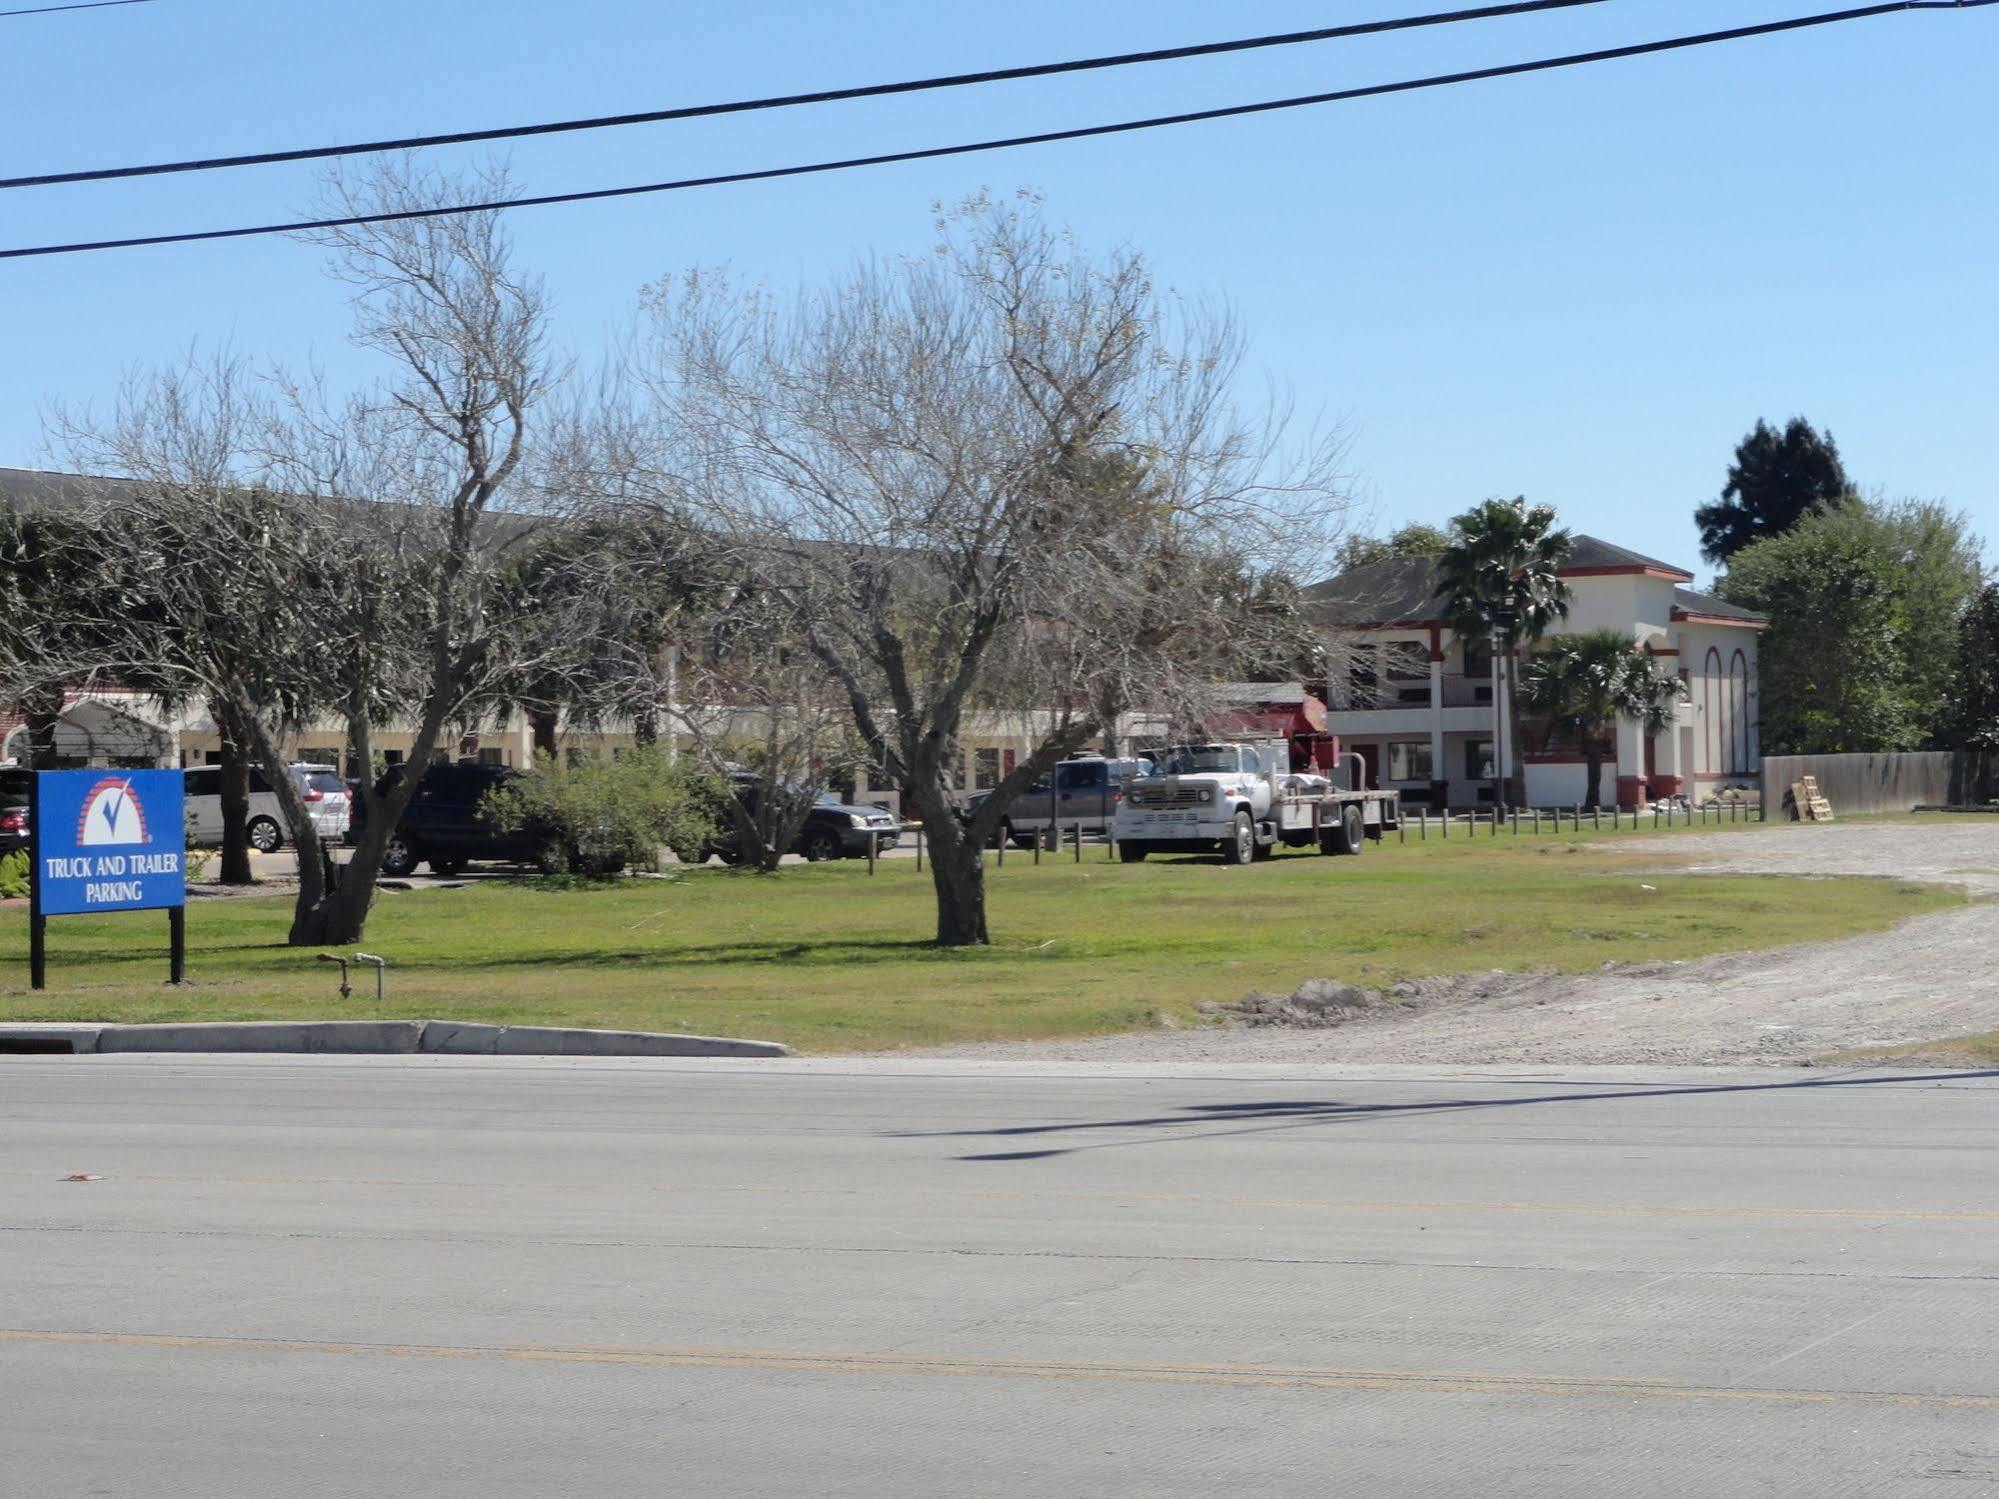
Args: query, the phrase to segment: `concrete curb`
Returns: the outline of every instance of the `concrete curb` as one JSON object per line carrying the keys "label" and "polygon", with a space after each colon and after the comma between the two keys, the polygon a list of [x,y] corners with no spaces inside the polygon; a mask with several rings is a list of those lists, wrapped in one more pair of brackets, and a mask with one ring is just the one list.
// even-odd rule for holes
{"label": "concrete curb", "polygon": [[773,1042],[676,1034],[525,1026],[506,1027],[447,1020],[395,1021],[234,1022],[126,1025],[118,1024],[21,1023],[0,1025],[0,1055],[50,1053],[247,1053],[385,1055],[435,1054],[464,1055],[633,1057],[780,1057],[790,1055],[789,1048]]}

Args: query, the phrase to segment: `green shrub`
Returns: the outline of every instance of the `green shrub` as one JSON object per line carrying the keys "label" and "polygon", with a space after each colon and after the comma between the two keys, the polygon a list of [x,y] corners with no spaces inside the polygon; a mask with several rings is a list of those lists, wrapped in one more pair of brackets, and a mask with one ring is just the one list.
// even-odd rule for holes
{"label": "green shrub", "polygon": [[15,850],[0,857],[0,899],[26,898],[30,892],[30,862],[26,850]]}
{"label": "green shrub", "polygon": [[509,832],[529,828],[545,832],[551,847],[550,867],[608,873],[624,867],[656,868],[661,847],[700,847],[715,833],[714,809],[719,805],[713,778],[653,747],[641,747],[616,758],[589,758],[572,765],[547,758],[488,794],[483,809],[496,825]]}

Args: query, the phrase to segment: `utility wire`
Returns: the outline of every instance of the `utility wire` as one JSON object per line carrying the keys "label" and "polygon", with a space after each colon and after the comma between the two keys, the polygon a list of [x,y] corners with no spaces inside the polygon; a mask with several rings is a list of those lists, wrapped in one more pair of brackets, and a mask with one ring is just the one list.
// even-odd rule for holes
{"label": "utility wire", "polygon": [[[354,155],[523,138],[569,132],[692,119],[912,93],[1356,37],[1604,3],[1600,0],[1514,0],[1473,8],[1217,42],[813,92],[535,124],[112,168],[79,170],[0,179],[0,190],[325,159]],[[131,0],[99,0],[103,3],[127,3]]]}
{"label": "utility wire", "polygon": [[150,3],[150,0],[76,0],[76,3],[58,4],[29,8],[0,11],[0,18],[6,18],[37,15],[57,12],[70,11],[143,3]]}
{"label": "utility wire", "polygon": [[1247,104],[990,140],[630,186],[501,199],[475,203],[208,230],[0,250],[0,260],[290,233],[306,233],[372,224],[616,198],[791,177],[1134,132],[1173,125],[1260,114],[1311,105],[1382,96],[1621,59],[1798,30],[1905,11],[1981,8],[1999,0],[1888,0],[1878,4],[1753,25],[1524,62]]}

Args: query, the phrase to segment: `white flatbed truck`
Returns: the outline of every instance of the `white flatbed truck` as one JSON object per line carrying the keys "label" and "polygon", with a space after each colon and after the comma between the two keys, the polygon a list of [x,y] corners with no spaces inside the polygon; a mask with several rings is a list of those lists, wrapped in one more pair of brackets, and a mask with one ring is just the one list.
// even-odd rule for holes
{"label": "white flatbed truck", "polygon": [[1353,783],[1344,789],[1321,775],[1291,773],[1288,741],[1274,739],[1179,745],[1158,756],[1159,774],[1129,781],[1114,818],[1113,836],[1123,862],[1139,862],[1152,852],[1220,852],[1226,863],[1244,864],[1271,854],[1278,846],[1317,847],[1328,855],[1358,855],[1367,841],[1401,825],[1399,792],[1364,789],[1365,765],[1357,754],[1341,755],[1338,772]]}

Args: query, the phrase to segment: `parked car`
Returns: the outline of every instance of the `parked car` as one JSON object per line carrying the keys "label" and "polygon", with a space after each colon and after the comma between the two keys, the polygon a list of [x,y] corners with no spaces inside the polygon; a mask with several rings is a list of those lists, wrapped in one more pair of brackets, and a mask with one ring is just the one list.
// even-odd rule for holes
{"label": "parked car", "polygon": [[[316,831],[324,840],[339,841],[347,831],[351,799],[348,786],[333,766],[299,761],[289,767]],[[184,794],[190,841],[199,846],[219,846],[223,833],[219,766],[194,767],[184,772]],[[246,830],[251,847],[262,853],[274,852],[285,843],[285,820],[280,802],[262,768],[252,765],[249,771],[249,817]]]}
{"label": "parked car", "polygon": [[29,844],[33,772],[25,769],[0,769],[0,855],[25,849]]}
{"label": "parked car", "polygon": [[[511,831],[496,826],[483,807],[486,794],[520,775],[520,771],[504,766],[464,761],[427,765],[387,845],[381,872],[396,878],[412,874],[420,863],[427,863],[434,874],[449,876],[477,861],[529,865],[548,873],[569,871],[615,874],[625,866],[621,857],[588,865],[578,850],[564,848],[554,832],[531,824]],[[346,841],[357,843],[366,823],[366,799],[356,799]]]}
{"label": "parked car", "polygon": [[[818,794],[789,850],[813,862],[866,857],[871,833],[878,853],[894,848],[900,839],[897,818],[880,808],[845,804],[829,793]],[[716,814],[717,832],[697,856],[702,861],[712,854],[733,865],[742,859],[738,835],[727,808],[718,808]],[[745,771],[730,775],[732,786],[755,817],[762,795],[763,779]]]}
{"label": "parked car", "polygon": [[[1128,780],[1156,773],[1153,761],[1147,757],[1109,759],[1098,755],[1065,760],[1034,782],[1011,803],[994,837],[995,844],[1004,837],[1019,847],[1030,847],[1041,831],[1053,823],[1063,834],[1079,827],[1084,833],[1103,834],[1109,831]],[[967,796],[962,814],[969,820],[992,793],[978,790]]]}

